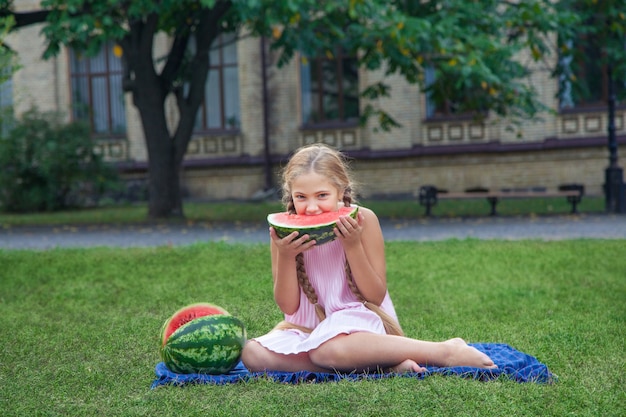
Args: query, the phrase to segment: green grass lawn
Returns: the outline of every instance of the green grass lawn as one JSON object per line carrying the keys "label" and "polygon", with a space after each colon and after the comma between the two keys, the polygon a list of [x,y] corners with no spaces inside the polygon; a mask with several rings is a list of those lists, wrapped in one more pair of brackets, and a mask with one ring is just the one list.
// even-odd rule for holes
{"label": "green grass lawn", "polygon": [[59,249],[48,251],[0,251],[0,335],[0,408],[2,416],[389,416],[401,415],[510,416],[624,416],[625,388],[626,260],[623,241],[579,240],[558,242],[451,240],[442,242],[390,242],[387,246],[389,288],[406,335],[427,340],[441,340],[457,335],[471,342],[504,342],[541,360],[559,379],[553,385],[521,384],[505,380],[482,382],[454,377],[431,376],[423,380],[405,378],[371,381],[286,385],[265,380],[222,386],[166,387],[150,390],[158,355],[158,337],[161,325],[176,309],[193,302],[208,301],[222,306],[245,322],[250,337],[265,333],[282,317],[272,300],[268,245],[197,244],[190,247]]}
{"label": "green grass lawn", "polygon": [[[0,227],[7,227],[32,225],[85,224],[125,224],[146,222],[147,214],[146,204],[123,206],[113,206],[48,213],[12,214],[0,213]],[[278,202],[188,202],[184,204],[185,222],[212,222],[227,221],[264,222],[268,213],[282,211],[284,207]],[[521,216],[567,214],[571,208],[564,198],[539,198],[535,199],[516,199],[502,200],[498,205],[498,215],[503,216]],[[380,218],[424,218],[424,208],[415,200],[364,200],[358,203],[374,210]],[[478,199],[476,200],[444,200],[432,209],[435,217],[487,216],[491,210],[487,200]],[[590,196],[584,198],[579,206],[579,213],[604,213],[604,198]]]}

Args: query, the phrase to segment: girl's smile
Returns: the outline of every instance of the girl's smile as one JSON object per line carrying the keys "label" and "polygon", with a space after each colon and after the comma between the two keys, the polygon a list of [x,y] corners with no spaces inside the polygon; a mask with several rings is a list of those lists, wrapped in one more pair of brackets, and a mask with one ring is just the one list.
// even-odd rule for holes
{"label": "girl's smile", "polygon": [[300,175],[293,180],[291,186],[291,192],[296,213],[300,215],[315,215],[332,211],[337,211],[341,202],[339,189],[325,176],[312,171],[311,172]]}

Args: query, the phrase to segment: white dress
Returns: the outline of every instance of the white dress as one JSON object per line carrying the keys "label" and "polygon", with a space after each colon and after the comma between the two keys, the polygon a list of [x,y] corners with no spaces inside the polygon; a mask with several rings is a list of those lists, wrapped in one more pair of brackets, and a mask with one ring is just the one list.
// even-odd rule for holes
{"label": "white dress", "polygon": [[[335,240],[312,248],[304,253],[304,260],[307,274],[310,282],[317,294],[320,305],[325,309],[326,319],[320,322],[316,315],[314,307],[300,288],[300,304],[298,310],[293,314],[284,316],[286,321],[305,327],[315,329],[309,334],[296,329],[280,330],[274,330],[267,334],[254,339],[267,349],[282,354],[296,354],[313,350],[325,342],[340,334],[348,334],[356,332],[367,332],[385,334],[384,326],[380,317],[359,301],[349,288],[345,271],[345,254],[341,241]],[[381,308],[393,318],[397,320],[396,313],[388,293],[384,297]]]}

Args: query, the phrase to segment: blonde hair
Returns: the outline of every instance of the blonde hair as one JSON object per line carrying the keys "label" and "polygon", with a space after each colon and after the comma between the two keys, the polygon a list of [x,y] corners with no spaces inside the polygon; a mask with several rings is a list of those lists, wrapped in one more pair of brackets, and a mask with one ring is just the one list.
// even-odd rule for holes
{"label": "blonde hair", "polygon": [[[340,192],[343,191],[343,202],[345,206],[349,206],[354,202],[353,195],[354,182],[351,177],[347,160],[341,152],[322,144],[314,144],[303,147],[296,151],[283,171],[282,177],[283,181],[283,202],[287,211],[295,214],[295,208],[291,192],[291,184],[298,176],[312,172],[326,176]],[[381,307],[367,301],[360,292],[355,282],[349,265],[346,260],[345,270],[349,288],[358,300],[381,317],[387,334],[404,335],[398,322],[389,315],[383,311]],[[318,297],[308,278],[304,263],[304,257],[301,253],[296,256],[296,268],[298,283],[310,303],[314,305],[316,314],[320,321],[324,320],[326,316],[323,308],[318,301]],[[312,330],[286,322],[281,322],[274,329],[298,328],[308,332]]]}
{"label": "blonde hair", "polygon": [[347,207],[354,202],[353,196],[354,182],[351,177],[348,162],[344,155],[338,151],[323,144],[314,144],[305,146],[297,150],[292,156],[282,173],[282,201],[288,212],[295,214],[295,209],[292,198],[291,191],[291,186],[293,182],[298,176],[312,172],[326,176],[329,180],[340,192],[343,191],[343,202]]}

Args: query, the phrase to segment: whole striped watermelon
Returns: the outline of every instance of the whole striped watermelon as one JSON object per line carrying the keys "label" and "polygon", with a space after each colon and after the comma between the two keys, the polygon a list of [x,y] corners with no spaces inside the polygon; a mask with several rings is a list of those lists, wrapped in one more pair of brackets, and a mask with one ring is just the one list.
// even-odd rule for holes
{"label": "whole striped watermelon", "polygon": [[190,304],[176,311],[169,319],[165,321],[161,330],[161,344],[164,345],[172,333],[185,324],[199,317],[220,314],[229,315],[228,311],[221,307],[211,303],[201,302]]}
{"label": "whole striped watermelon", "polygon": [[243,347],[246,341],[246,331],[242,322],[235,317],[227,314],[217,314],[196,318],[185,324],[172,333],[167,340],[161,347],[161,357],[167,368],[173,372],[186,374],[193,373],[216,374],[223,374],[228,372],[236,366],[240,358]]}
{"label": "whole striped watermelon", "polygon": [[305,215],[291,214],[287,212],[276,213],[272,213],[267,216],[268,224],[273,227],[280,238],[287,236],[293,232],[298,231],[300,237],[305,234],[309,234],[309,240],[315,240],[317,246],[334,240],[336,236],[333,230],[340,216],[350,216],[357,219],[358,206],[352,205],[349,207],[341,207],[338,211],[327,212],[316,215]]}

